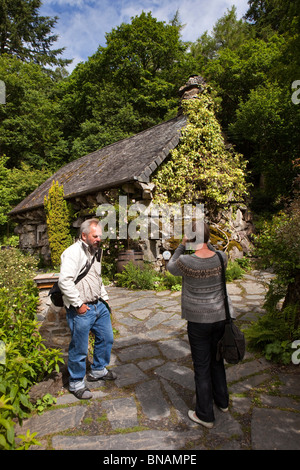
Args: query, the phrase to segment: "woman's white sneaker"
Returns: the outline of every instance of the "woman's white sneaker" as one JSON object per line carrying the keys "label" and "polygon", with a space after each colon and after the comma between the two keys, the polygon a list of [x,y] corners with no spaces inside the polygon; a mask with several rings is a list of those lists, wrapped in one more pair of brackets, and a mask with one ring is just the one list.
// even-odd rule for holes
{"label": "woman's white sneaker", "polygon": [[229,408],[227,407],[228,408],[223,408],[219,407],[220,410],[225,413],[228,412]]}

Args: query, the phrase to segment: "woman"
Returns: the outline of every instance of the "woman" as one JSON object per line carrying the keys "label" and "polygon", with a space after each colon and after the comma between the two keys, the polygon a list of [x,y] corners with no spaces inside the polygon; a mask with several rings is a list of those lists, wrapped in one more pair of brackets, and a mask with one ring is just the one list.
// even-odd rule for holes
{"label": "woman", "polygon": [[[213,401],[224,412],[228,411],[229,398],[224,364],[223,360],[216,360],[217,344],[224,332],[226,314],[225,309],[221,273],[222,267],[219,259],[212,246],[208,244],[209,236],[209,226],[204,223],[202,243],[196,246],[196,251],[192,255],[184,254],[188,238],[185,236],[167,266],[168,271],[177,276],[182,276],[182,317],[188,321],[187,327],[195,375],[196,397],[196,406],[195,411],[189,410],[188,415],[191,420],[208,428],[212,428],[214,423]],[[224,259],[225,268],[227,265],[227,257],[225,253],[221,252]]]}

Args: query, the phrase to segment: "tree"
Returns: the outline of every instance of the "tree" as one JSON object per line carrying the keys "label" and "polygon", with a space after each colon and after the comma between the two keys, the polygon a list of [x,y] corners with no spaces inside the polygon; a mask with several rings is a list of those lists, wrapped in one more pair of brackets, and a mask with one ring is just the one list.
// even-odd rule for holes
{"label": "tree", "polygon": [[42,69],[39,65],[32,63],[25,63],[15,57],[4,55],[0,57],[0,75],[6,86],[6,105],[0,105],[0,155],[5,154],[8,158],[7,164],[10,168],[15,167],[20,167],[21,162],[28,164],[38,169],[46,167],[55,169],[61,162],[66,152],[66,144],[62,139],[60,111],[59,103],[54,93],[55,83]]}
{"label": "tree", "polygon": [[237,49],[233,50],[229,48],[220,49],[217,57],[209,62],[203,71],[205,77],[216,89],[222,100],[222,106],[220,114],[222,125],[227,129],[229,124],[235,119],[235,115],[238,105],[241,100],[245,101],[252,90],[276,78],[278,62],[281,58],[284,39],[275,35],[267,42],[261,39],[255,39],[251,38],[241,44]]}
{"label": "tree", "polygon": [[143,13],[131,19],[131,24],[123,24],[106,34],[106,46],[98,48],[97,52],[86,62],[77,66],[69,78],[61,84],[61,103],[64,114],[64,137],[75,143],[70,152],[74,159],[75,158],[150,127],[174,115],[177,111],[178,101],[178,89],[195,70],[187,51],[188,45],[180,40],[180,26],[176,17],[171,24],[156,20],[150,13]]}
{"label": "tree", "polygon": [[58,182],[53,181],[48,193],[48,197],[45,196],[44,205],[46,216],[48,236],[51,253],[51,259],[53,266],[59,266],[60,262],[60,257],[63,252],[72,242],[72,238],[70,234],[71,210],[64,198],[64,192],[63,185],[60,187]]}
{"label": "tree", "polygon": [[46,170],[37,170],[31,167],[27,164],[23,163],[20,168],[14,168],[12,169],[7,167],[7,162],[8,158],[2,156],[0,159],[0,236],[8,235],[11,224],[8,213],[15,206],[20,202],[29,194],[41,184],[50,176],[50,172]]}
{"label": "tree", "polygon": [[277,68],[281,71],[282,81],[286,81],[290,82],[296,79],[300,76],[300,0],[249,0],[249,9],[246,14],[246,18],[251,22],[258,38],[262,38],[267,40],[275,33],[285,38],[285,43],[282,49],[282,56],[280,62],[284,65]]}
{"label": "tree", "polygon": [[290,35],[293,30],[294,33],[296,25],[299,25],[299,20],[300,4],[299,0],[248,0],[249,8],[245,16],[255,27],[257,34],[262,36],[268,33],[272,35],[275,31],[281,34],[286,34]]}
{"label": "tree", "polygon": [[239,152],[243,153],[249,162],[253,183],[257,186],[265,183],[256,194],[267,198],[269,204],[281,202],[282,197],[289,195],[295,175],[292,164],[298,153],[297,132],[300,116],[299,109],[291,102],[291,83],[285,79],[286,66],[282,51],[286,51],[287,41],[285,37],[274,33],[266,42],[263,38],[249,39],[233,50],[229,48],[219,49],[218,56],[208,62],[203,71],[204,76],[217,90],[222,102],[218,116],[224,130]]}
{"label": "tree", "polygon": [[276,209],[290,194],[295,173],[292,162],[297,158],[299,146],[297,138],[300,121],[300,108],[291,102],[292,84],[300,75],[300,0],[250,0],[246,19],[237,21],[234,7],[215,24],[212,35],[204,34],[191,49],[201,68],[200,73],[217,91],[221,104],[218,114],[222,127],[230,140],[249,162],[248,166],[255,189],[252,193],[256,210],[265,201]]}
{"label": "tree", "polygon": [[62,66],[71,62],[58,58],[64,49],[53,49],[51,48],[57,39],[57,35],[52,35],[51,32],[57,21],[58,17],[51,18],[38,15],[38,11],[42,3],[42,0],[0,0],[0,55],[6,54],[14,56],[24,61],[32,61],[43,66],[48,65],[58,65]]}
{"label": "tree", "polygon": [[230,135],[235,136],[240,143],[242,139],[244,146],[247,142],[252,148],[251,164],[253,177],[262,178],[261,185],[270,202],[276,200],[285,200],[292,190],[292,183],[298,172],[293,163],[298,155],[298,148],[296,126],[296,121],[300,126],[300,114],[297,108],[292,102],[289,88],[283,88],[275,82],[266,83],[251,90],[248,97],[245,101],[240,101],[236,111],[236,120],[229,127]]}
{"label": "tree", "polygon": [[246,40],[252,36],[252,32],[248,23],[243,19],[238,20],[235,6],[227,10],[227,13],[216,22],[210,36],[206,30],[191,47],[191,54],[204,66],[209,60],[217,58],[220,50],[227,48],[232,51],[237,49]]}

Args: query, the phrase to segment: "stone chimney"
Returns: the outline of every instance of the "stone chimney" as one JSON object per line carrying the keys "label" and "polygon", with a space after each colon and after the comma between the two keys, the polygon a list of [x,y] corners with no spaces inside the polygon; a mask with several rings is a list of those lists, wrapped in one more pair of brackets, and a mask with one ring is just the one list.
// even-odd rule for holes
{"label": "stone chimney", "polygon": [[[189,78],[189,79],[179,90],[180,101],[182,102],[183,100],[192,99],[196,98],[198,94],[205,90],[205,86],[206,88],[206,83],[202,76],[194,75]],[[178,115],[181,115],[183,110],[182,111],[181,103],[179,106]]]}

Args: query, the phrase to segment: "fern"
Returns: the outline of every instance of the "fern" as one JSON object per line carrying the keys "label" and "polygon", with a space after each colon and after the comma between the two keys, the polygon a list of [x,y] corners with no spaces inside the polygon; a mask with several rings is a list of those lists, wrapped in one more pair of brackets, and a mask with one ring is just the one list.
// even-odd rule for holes
{"label": "fern", "polygon": [[251,324],[249,328],[244,331],[248,344],[250,350],[256,350],[262,352],[267,359],[286,364],[290,362],[292,353],[291,345],[293,341],[299,339],[300,335],[300,328],[294,330],[294,324],[297,313],[297,309],[290,306],[281,311],[273,312],[275,311],[269,312],[258,320],[257,322]]}

